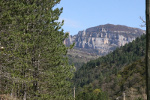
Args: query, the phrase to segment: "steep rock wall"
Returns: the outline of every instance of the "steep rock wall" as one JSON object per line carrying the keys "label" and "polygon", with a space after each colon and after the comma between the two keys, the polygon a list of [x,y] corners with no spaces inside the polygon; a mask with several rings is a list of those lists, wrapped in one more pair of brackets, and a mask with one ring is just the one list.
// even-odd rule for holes
{"label": "steep rock wall", "polygon": [[112,51],[117,47],[123,46],[127,43],[131,42],[136,39],[136,38],[141,36],[141,35],[145,33],[145,31],[137,28],[127,27],[128,26],[119,25],[105,24],[107,25],[102,25],[86,29],[87,30],[79,31],[77,35],[73,36],[69,36],[69,38],[64,41],[66,45],[69,45],[73,43],[74,41],[76,49],[77,48],[90,49],[95,49],[97,50],[97,54],[102,55],[104,55]]}

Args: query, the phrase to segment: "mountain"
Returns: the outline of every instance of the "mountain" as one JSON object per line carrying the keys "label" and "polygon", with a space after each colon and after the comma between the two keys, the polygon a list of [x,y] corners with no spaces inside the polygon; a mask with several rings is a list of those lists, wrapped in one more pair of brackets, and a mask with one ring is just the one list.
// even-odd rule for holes
{"label": "mountain", "polygon": [[91,86],[93,90],[98,88],[99,89],[108,93],[109,97],[113,100],[118,97],[121,98],[122,98],[122,94],[125,92],[128,99],[129,100],[146,100],[146,94],[145,73],[145,59],[144,59],[146,48],[146,35],[142,35],[142,36],[137,38],[131,42],[120,47],[105,56],[99,57],[98,59],[92,60],[83,65],[80,69],[76,71],[74,79],[74,83],[75,83],[77,88],[79,88],[79,89],[76,90],[79,91],[79,96],[81,95],[80,93],[82,93],[80,88],[83,88],[90,86]]}
{"label": "mountain", "polygon": [[97,54],[97,55],[101,56],[105,55],[114,50],[118,47],[123,46],[127,43],[131,42],[137,38],[138,37],[145,33],[145,31],[137,28],[128,27],[123,25],[119,25],[108,24],[104,25],[100,25],[95,27],[92,27],[82,31],[79,31],[77,35],[71,36],[70,34],[69,38],[64,41],[65,46],[66,45],[69,45],[73,43],[75,43],[75,48],[77,48],[84,51],[84,52],[93,53]]}

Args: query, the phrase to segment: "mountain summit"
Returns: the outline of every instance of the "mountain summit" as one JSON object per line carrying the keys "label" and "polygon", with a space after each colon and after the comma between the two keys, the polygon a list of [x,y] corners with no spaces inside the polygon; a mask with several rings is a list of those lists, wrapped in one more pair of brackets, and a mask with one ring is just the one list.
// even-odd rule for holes
{"label": "mountain summit", "polygon": [[71,45],[69,44],[75,43],[75,48],[80,48],[81,51],[83,48],[85,52],[85,49],[88,53],[88,50],[94,49],[95,52],[95,50],[97,51],[96,53],[101,56],[104,55],[105,55],[112,51],[117,47],[123,46],[127,43],[131,42],[136,39],[136,38],[142,36],[140,35],[145,34],[145,31],[138,28],[129,27],[127,26],[121,25],[105,24],[106,25],[101,25],[94,27],[92,27],[82,31],[79,31],[77,35],[72,36],[68,36],[70,37],[63,42],[67,45]]}

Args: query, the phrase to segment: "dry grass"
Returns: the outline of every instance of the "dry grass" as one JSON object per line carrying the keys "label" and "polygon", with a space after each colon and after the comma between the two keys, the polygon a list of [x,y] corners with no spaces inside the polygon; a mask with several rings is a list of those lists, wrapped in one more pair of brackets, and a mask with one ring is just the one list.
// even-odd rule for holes
{"label": "dry grass", "polygon": [[5,95],[0,95],[0,100],[20,100],[14,97],[9,96],[11,95],[7,95],[3,94]]}

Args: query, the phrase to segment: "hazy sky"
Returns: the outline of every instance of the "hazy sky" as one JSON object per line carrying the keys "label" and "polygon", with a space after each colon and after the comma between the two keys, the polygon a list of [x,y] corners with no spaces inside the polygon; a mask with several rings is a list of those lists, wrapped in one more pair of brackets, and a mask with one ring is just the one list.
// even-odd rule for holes
{"label": "hazy sky", "polygon": [[140,15],[145,21],[145,0],[61,0],[60,4],[56,7],[63,7],[63,12],[60,17],[60,21],[61,20],[63,19],[65,22],[63,28],[66,33],[66,31],[70,32],[71,35],[74,35],[78,33],[78,31],[84,30],[90,27],[107,24],[123,25],[144,29],[146,28],[141,28],[140,25],[143,24],[141,20],[140,19]]}

